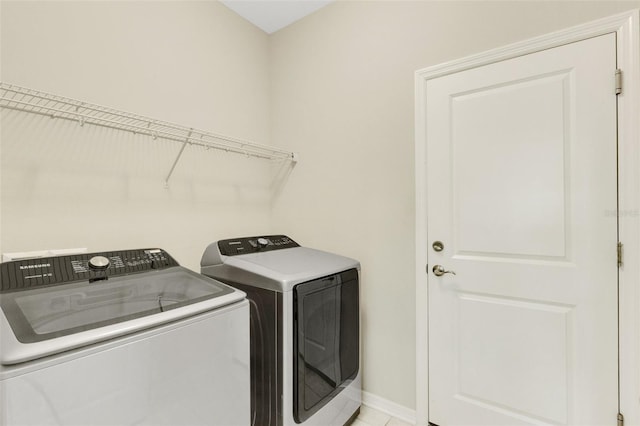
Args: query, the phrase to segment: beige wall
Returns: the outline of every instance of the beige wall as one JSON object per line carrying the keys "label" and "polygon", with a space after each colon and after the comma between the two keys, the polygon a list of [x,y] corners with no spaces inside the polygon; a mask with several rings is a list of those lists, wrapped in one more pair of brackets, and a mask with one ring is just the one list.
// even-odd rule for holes
{"label": "beige wall", "polygon": [[640,6],[640,2],[515,2],[339,1],[272,35],[270,40],[272,85],[272,141],[299,152],[301,159],[274,205],[274,229],[284,229],[304,243],[352,256],[362,261],[363,365],[365,390],[406,407],[415,408],[414,187],[414,71],[426,67]]}
{"label": "beige wall", "polygon": [[[4,110],[2,124],[0,249],[4,252],[86,246],[92,251],[129,247],[162,246],[185,265],[197,270],[203,249],[216,238],[265,232],[270,226],[271,170],[265,161],[189,147],[171,179],[168,191],[162,185],[181,144],[109,130]],[[183,2],[1,1],[1,81],[8,82],[245,139],[268,144],[270,131],[269,115],[268,36],[217,2]]]}
{"label": "beige wall", "polygon": [[640,2],[471,2],[339,1],[269,37],[216,2],[0,2],[1,80],[255,141],[280,145],[300,153],[301,162],[275,179],[268,163],[200,149],[188,149],[166,191],[162,183],[179,149],[178,144],[12,112],[3,112],[1,140],[0,251],[14,251],[87,246],[90,250],[148,246],[163,246],[186,266],[196,269],[205,244],[220,237],[270,232],[285,232],[303,244],[349,255],[362,261],[363,365],[365,390],[411,409],[415,407],[414,180],[414,70],[639,6]]}

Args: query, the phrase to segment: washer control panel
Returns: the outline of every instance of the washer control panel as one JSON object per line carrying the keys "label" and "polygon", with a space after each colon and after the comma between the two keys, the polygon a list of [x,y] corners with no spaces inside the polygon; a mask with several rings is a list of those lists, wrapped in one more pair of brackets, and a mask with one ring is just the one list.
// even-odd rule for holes
{"label": "washer control panel", "polygon": [[125,275],[133,273],[146,272],[156,269],[162,269],[179,265],[168,253],[161,249],[156,248],[152,249],[141,249],[49,257],[19,260],[0,264],[0,292],[28,289],[40,286],[61,284],[78,281],[89,280],[90,282],[104,280],[112,276]]}
{"label": "washer control panel", "polygon": [[270,236],[262,236],[238,238],[218,241],[218,247],[222,255],[230,256],[269,251],[297,247],[300,245],[285,235],[272,235]]}

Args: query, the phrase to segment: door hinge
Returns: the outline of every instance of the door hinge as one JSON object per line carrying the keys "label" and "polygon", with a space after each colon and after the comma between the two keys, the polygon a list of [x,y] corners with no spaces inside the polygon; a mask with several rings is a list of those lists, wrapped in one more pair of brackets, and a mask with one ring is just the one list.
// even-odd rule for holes
{"label": "door hinge", "polygon": [[618,267],[622,267],[623,265],[623,243],[619,242],[617,244],[617,257]]}
{"label": "door hinge", "polygon": [[618,95],[622,93],[622,70],[620,69],[616,69],[615,74],[615,94]]}
{"label": "door hinge", "polygon": [[624,416],[620,413],[618,413],[617,416],[617,426],[624,426]]}

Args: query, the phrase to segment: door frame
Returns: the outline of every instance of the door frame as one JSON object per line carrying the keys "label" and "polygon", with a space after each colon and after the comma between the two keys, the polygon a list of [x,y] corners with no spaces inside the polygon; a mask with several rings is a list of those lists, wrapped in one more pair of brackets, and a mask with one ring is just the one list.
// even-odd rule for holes
{"label": "door frame", "polygon": [[[415,264],[416,286],[416,425],[427,425],[429,409],[428,370],[429,353],[428,349],[428,275],[425,269],[428,262],[427,208],[426,111],[427,81],[435,78],[610,33],[617,33],[617,52],[618,68],[622,70],[622,92],[618,97],[618,155],[619,239],[624,245],[624,264],[619,270],[619,371],[620,411],[624,416],[626,424],[640,425],[640,139],[640,96],[640,8],[626,12],[446,63],[415,71],[415,146],[416,260]],[[611,413],[613,425],[617,413]],[[612,94],[614,90],[614,78],[612,74]]]}

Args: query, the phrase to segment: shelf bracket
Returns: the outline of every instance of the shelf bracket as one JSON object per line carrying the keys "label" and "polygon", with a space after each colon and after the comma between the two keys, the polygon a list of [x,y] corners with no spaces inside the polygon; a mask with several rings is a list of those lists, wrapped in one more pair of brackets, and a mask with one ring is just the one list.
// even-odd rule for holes
{"label": "shelf bracket", "polygon": [[186,147],[193,132],[193,128],[191,128],[175,160],[165,180],[164,186],[166,190],[167,189],[169,188],[169,181],[179,160],[181,157]]}

